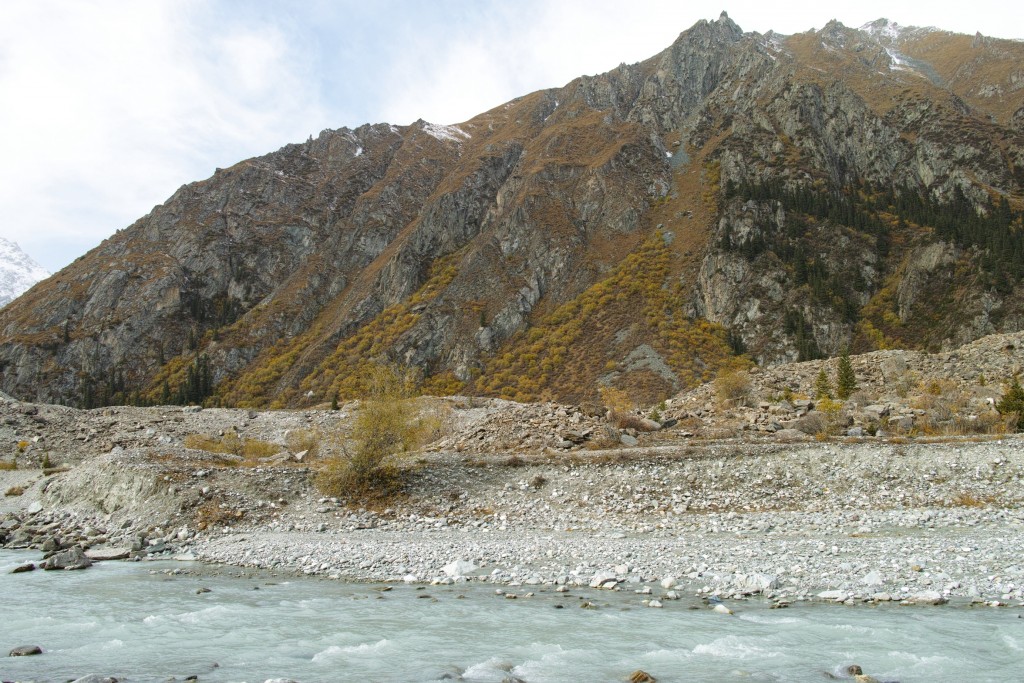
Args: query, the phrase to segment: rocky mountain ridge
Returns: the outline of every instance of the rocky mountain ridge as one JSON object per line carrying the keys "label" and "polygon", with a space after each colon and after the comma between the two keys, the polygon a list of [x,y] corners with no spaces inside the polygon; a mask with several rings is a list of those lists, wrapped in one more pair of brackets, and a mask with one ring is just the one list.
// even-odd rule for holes
{"label": "rocky mountain ridge", "polygon": [[368,363],[387,362],[418,367],[430,393],[473,393],[525,400],[592,400],[600,386],[618,386],[648,404],[713,378],[719,370],[876,348],[949,348],[986,334],[1019,330],[1024,322],[1021,213],[1024,153],[1024,45],[876,22],[861,31],[832,22],[819,31],[787,36],[744,32],[724,14],[717,21],[701,21],[652,59],[520,98],[456,126],[378,124],[334,131],[219,171],[210,179],[184,186],[162,205],[0,313],[1,388],[18,397],[90,406],[116,402],[202,401],[237,406],[304,406],[360,394]]}

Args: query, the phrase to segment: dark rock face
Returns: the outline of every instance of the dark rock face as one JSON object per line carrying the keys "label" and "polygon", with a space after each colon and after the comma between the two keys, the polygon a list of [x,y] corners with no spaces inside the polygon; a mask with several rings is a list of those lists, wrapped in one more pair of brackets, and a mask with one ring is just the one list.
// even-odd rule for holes
{"label": "dark rock face", "polygon": [[38,646],[20,646],[11,650],[9,654],[10,657],[26,656],[30,656],[42,654],[42,649]]}
{"label": "dark rock face", "polygon": [[[199,353],[209,360],[200,396],[240,405],[305,405],[348,391],[357,364],[371,358],[412,365],[462,391],[502,392],[475,379],[501,357],[537,356],[527,329],[549,330],[550,317],[606,278],[660,230],[668,247],[655,287],[673,291],[666,320],[708,320],[721,339],[765,363],[894,345],[937,348],[1024,326],[1021,274],[1009,266],[1020,239],[960,234],[928,223],[946,207],[991,218],[1005,209],[1013,222],[1024,182],[1024,91],[1014,85],[1024,46],[922,30],[853,30],[833,22],[820,31],[788,37],[745,33],[725,16],[693,26],[666,50],[644,62],[525,96],[459,125],[367,126],[323,132],[316,138],[234,166],[179,190],[166,202],[0,312],[0,389],[25,399],[90,405],[135,400],[174,401]],[[641,312],[649,294],[628,286],[594,299],[607,314],[585,332],[590,345],[568,344],[549,352],[552,365],[578,367],[576,387],[557,383],[548,369],[517,370],[523,395],[592,398],[602,377],[650,397],[670,393],[704,376],[684,369],[680,357],[712,373],[720,361],[703,343],[657,336],[658,314]],[[650,363],[627,362],[641,348]]]}

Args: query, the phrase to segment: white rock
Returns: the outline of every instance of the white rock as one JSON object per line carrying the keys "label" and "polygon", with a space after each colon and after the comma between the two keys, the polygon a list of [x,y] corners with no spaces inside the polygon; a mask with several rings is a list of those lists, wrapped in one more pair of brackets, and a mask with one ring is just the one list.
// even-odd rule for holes
{"label": "white rock", "polygon": [[844,601],[848,596],[847,592],[842,590],[829,590],[818,593],[817,597],[824,600],[840,601]]}
{"label": "white rock", "polygon": [[589,584],[591,588],[598,588],[604,586],[607,582],[617,583],[617,577],[614,572],[604,571],[600,571],[595,573]]}
{"label": "white rock", "polygon": [[403,583],[409,584],[417,582],[418,580],[417,576],[413,574],[408,574],[402,577]]}
{"label": "white rock", "polygon": [[883,579],[879,572],[875,571],[871,571],[861,579],[861,583],[867,586],[879,586],[884,583]]}
{"label": "white rock", "polygon": [[661,587],[667,590],[672,588],[675,586],[676,580],[673,576],[667,576],[662,579],[660,583]]}
{"label": "white rock", "polygon": [[470,561],[462,560],[456,560],[442,567],[442,572],[451,577],[468,575],[478,569],[477,565]]}
{"label": "white rock", "polygon": [[779,583],[776,577],[771,575],[758,573],[747,575],[737,574],[734,581],[735,587],[746,593],[758,593],[779,587]]}
{"label": "white rock", "polygon": [[937,591],[922,591],[924,592],[917,593],[909,597],[907,601],[921,605],[939,605],[944,604],[949,601]]}
{"label": "white rock", "polygon": [[34,514],[40,512],[43,508],[41,501],[35,501],[29,505],[27,509],[27,514]]}
{"label": "white rock", "polygon": [[734,612],[723,604],[720,603],[713,606],[712,610],[717,613],[730,615]]}

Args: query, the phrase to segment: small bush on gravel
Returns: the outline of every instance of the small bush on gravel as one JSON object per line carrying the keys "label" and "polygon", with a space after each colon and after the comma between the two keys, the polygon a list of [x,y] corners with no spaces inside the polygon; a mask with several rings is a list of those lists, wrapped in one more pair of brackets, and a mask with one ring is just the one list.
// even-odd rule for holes
{"label": "small bush on gravel", "polygon": [[6,491],[5,496],[11,497],[20,496],[24,493],[24,488],[20,486],[12,486]]}
{"label": "small bush on gravel", "polygon": [[718,375],[714,381],[714,390],[720,407],[735,407],[746,405],[751,395],[751,381],[748,373],[741,371],[727,371]]}
{"label": "small bush on gravel", "polygon": [[10,462],[0,462],[0,471],[11,471],[17,469],[17,464],[15,460]]}
{"label": "small bush on gravel", "polygon": [[294,453],[298,453],[306,451],[309,456],[314,457],[320,454],[321,448],[322,436],[318,431],[311,429],[304,428],[300,429],[289,430],[285,439],[289,450]]}
{"label": "small bush on gravel", "polygon": [[317,488],[326,495],[360,499],[386,498],[397,493],[400,487],[400,472],[395,462],[397,456],[418,446],[433,430],[432,421],[421,419],[412,397],[416,382],[411,374],[389,366],[375,366],[367,380],[369,393],[361,402],[353,426],[351,449],[344,445],[342,454],[326,459],[315,481]]}

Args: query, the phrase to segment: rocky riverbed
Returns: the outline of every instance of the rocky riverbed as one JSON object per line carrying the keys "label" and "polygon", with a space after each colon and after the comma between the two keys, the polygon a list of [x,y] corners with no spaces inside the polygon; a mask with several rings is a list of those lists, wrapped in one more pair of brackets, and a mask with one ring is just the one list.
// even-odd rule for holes
{"label": "rocky riverbed", "polygon": [[[404,493],[369,507],[322,495],[313,482],[325,459],[342,451],[359,404],[342,405],[340,410],[263,411],[166,407],[87,410],[0,400],[0,447],[14,454],[0,473],[0,542],[11,548],[37,548],[48,558],[71,552],[70,565],[115,558],[179,557],[355,580],[492,583],[517,592],[533,586],[592,586],[639,592],[639,600],[670,600],[684,592],[732,598],[760,594],[782,605],[801,599],[933,603],[955,600],[1021,605],[1024,594],[1024,437],[1002,433],[936,433],[914,426],[941,422],[930,411],[991,411],[996,388],[976,385],[980,366],[995,375],[1015,372],[1023,346],[1019,336],[1002,335],[943,356],[885,351],[877,377],[854,359],[863,385],[882,387],[843,404],[844,426],[896,415],[910,427],[895,432],[886,421],[875,433],[800,429],[815,420],[815,402],[800,397],[821,363],[751,374],[754,390],[742,405],[721,404],[707,386],[667,402],[654,432],[611,424],[594,408],[465,398],[431,399],[422,404],[443,426],[424,450],[404,458]],[[923,403],[885,380],[885,372],[900,372],[927,388]],[[937,404],[935,385],[951,400]],[[776,420],[794,424],[775,430]]]}
{"label": "rocky riverbed", "polygon": [[579,453],[573,458],[549,456],[479,460],[451,453],[425,457],[409,472],[407,496],[375,509],[362,509],[317,494],[308,467],[215,467],[151,462],[141,451],[106,455],[36,481],[19,499],[31,503],[7,514],[0,532],[9,547],[36,547],[49,554],[80,546],[96,559],[125,554],[138,559],[173,556],[356,580],[435,582],[485,581],[523,592],[536,585],[595,586],[637,591],[661,601],[685,592],[734,598],[760,594],[781,604],[796,600],[940,602],[959,599],[1018,605],[1024,600],[1024,447],[1019,438],[924,444],[819,444],[771,445],[737,442]]}

